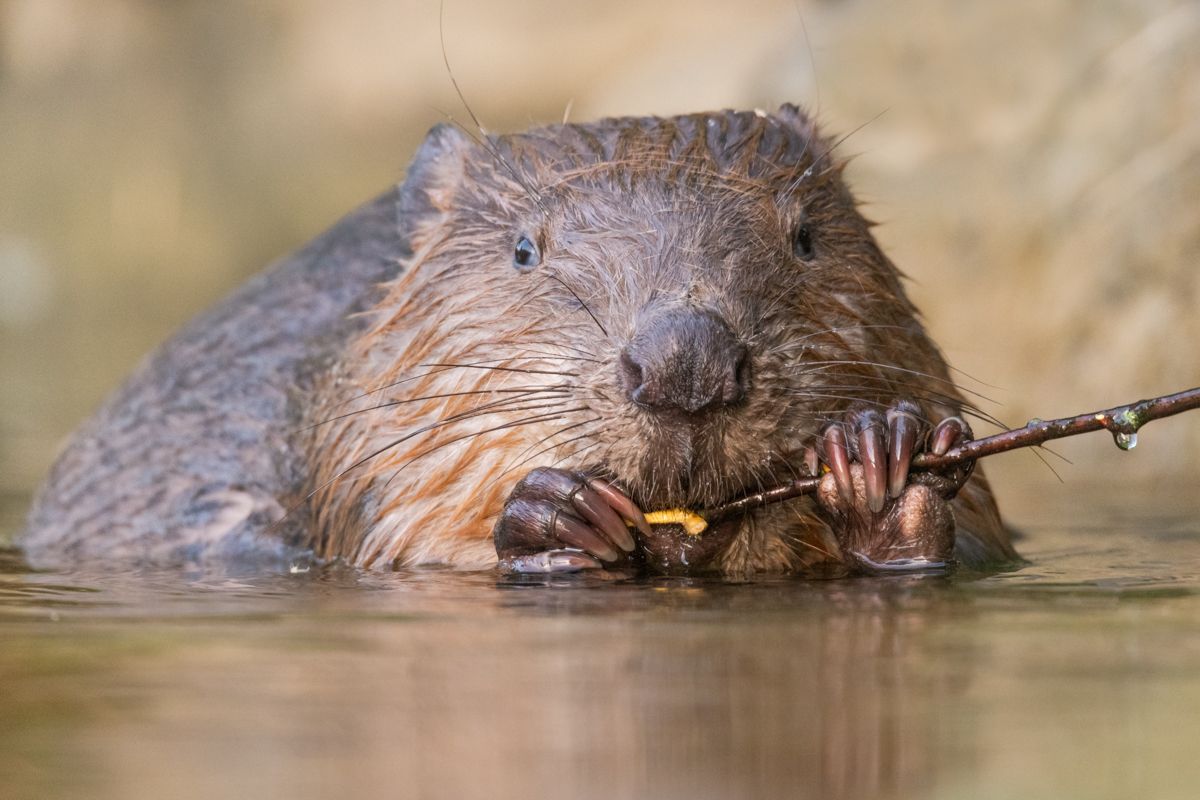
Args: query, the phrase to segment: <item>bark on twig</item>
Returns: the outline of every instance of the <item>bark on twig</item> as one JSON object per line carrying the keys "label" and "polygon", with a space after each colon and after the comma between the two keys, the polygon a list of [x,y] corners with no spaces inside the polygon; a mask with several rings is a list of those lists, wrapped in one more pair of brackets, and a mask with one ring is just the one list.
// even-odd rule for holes
{"label": "bark on twig", "polygon": [[[1048,441],[1103,429],[1110,431],[1119,447],[1129,449],[1136,445],[1137,430],[1148,422],[1191,410],[1200,408],[1200,387],[1109,409],[1071,417],[1046,421],[1035,419],[1023,427],[980,439],[970,441],[940,456],[923,452],[912,459],[912,470],[941,469],[963,462],[1020,448],[1039,445]],[[753,494],[706,511],[701,514],[710,524],[753,509],[815,492],[821,477],[800,478],[782,486]]]}

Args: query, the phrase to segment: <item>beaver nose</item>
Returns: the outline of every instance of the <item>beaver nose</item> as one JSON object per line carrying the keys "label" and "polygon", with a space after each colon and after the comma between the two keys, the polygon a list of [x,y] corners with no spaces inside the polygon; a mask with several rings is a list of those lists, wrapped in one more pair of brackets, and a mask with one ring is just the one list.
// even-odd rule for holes
{"label": "beaver nose", "polygon": [[619,359],[619,375],[627,397],[639,406],[657,411],[673,411],[691,414],[717,410],[743,402],[749,389],[750,361],[748,352],[721,318],[705,310],[679,308],[661,313],[650,320],[623,351]]}

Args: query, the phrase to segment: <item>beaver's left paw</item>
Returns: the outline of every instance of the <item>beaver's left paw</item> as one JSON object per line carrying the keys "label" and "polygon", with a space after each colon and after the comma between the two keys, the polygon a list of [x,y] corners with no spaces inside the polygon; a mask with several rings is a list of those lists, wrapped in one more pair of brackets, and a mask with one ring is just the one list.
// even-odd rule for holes
{"label": "beaver's left paw", "polygon": [[[918,406],[901,400],[885,414],[873,409],[856,410],[824,430],[818,458],[830,469],[821,481],[816,498],[850,565],[867,572],[919,569],[944,565],[952,559],[956,523],[949,503],[970,475],[971,463],[942,472],[908,473],[913,455],[923,450],[941,454],[972,437],[969,426],[959,417],[950,417],[933,426],[923,422]],[[808,455],[809,467],[816,472],[818,454],[814,449]]]}

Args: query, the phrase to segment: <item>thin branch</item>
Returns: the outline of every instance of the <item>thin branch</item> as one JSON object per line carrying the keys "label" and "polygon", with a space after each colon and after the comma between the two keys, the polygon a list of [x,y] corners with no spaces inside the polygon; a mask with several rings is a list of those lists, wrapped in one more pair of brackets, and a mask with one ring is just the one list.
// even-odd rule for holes
{"label": "thin branch", "polygon": [[[1149,422],[1191,410],[1200,409],[1200,387],[1173,394],[1076,416],[1046,421],[1035,419],[1022,428],[967,442],[943,455],[924,453],[914,456],[911,468],[915,470],[933,470],[1016,449],[1039,445],[1052,440],[1100,430],[1110,430],[1119,448],[1130,449],[1135,445],[1138,428]],[[724,504],[701,514],[710,524],[761,507],[816,492],[822,477],[807,477]]]}
{"label": "thin branch", "polygon": [[914,457],[913,466],[925,469],[938,469],[965,461],[1023,447],[1034,446],[1052,440],[1105,429],[1111,432],[1119,448],[1129,449],[1136,444],[1136,435],[1139,428],[1148,422],[1200,408],[1200,386],[1189,390],[1092,413],[1048,421],[1031,420],[1025,427],[981,439],[970,441],[942,456],[924,454]]}

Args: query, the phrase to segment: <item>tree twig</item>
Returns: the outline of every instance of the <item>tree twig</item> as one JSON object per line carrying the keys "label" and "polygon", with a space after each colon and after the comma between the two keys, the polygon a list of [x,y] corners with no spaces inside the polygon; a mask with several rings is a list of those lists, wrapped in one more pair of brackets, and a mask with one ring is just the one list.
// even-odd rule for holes
{"label": "tree twig", "polygon": [[[1019,448],[1039,445],[1048,441],[1104,429],[1111,432],[1118,447],[1129,450],[1135,445],[1138,428],[1151,421],[1200,408],[1200,387],[1097,412],[1047,421],[1033,419],[1025,427],[970,441],[939,456],[931,453],[917,454],[912,461],[912,470],[933,470]],[[710,524],[750,510],[815,492],[821,477],[809,477],[796,480],[784,485],[743,497],[706,511],[701,514]]]}

